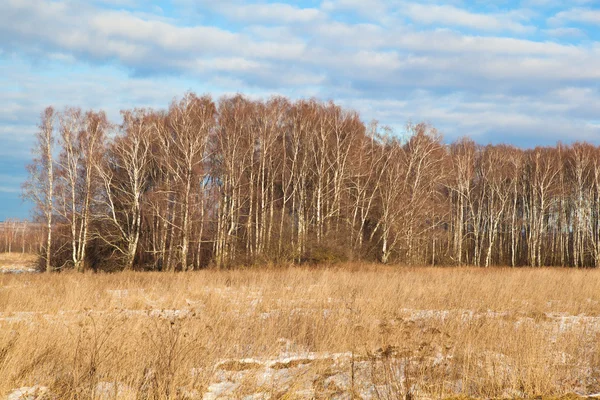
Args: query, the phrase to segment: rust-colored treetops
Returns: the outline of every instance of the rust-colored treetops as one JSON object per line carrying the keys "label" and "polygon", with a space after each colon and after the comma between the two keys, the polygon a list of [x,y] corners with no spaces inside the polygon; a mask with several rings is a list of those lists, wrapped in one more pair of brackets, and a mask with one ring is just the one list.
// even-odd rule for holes
{"label": "rust-colored treetops", "polygon": [[123,111],[121,125],[112,125],[104,113],[70,108],[58,112],[50,108],[43,112],[25,193],[36,205],[36,216],[45,232],[40,251],[44,269],[107,269],[193,270],[209,266],[225,267],[242,264],[325,262],[352,259],[375,260],[385,263],[457,265],[566,266],[600,266],[600,148],[584,143],[524,150],[508,145],[481,146],[466,138],[445,145],[436,129],[426,124],[409,124],[402,138],[375,123],[365,125],[357,113],[332,103],[313,100],[292,101],[280,97],[254,101],[239,95],[214,101],[211,97],[187,94],[164,110],[138,109]]}

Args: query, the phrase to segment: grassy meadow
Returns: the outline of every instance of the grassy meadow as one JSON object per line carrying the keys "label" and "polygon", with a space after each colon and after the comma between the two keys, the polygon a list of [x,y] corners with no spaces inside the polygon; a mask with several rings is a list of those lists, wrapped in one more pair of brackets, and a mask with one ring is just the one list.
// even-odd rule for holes
{"label": "grassy meadow", "polygon": [[291,267],[227,270],[205,270],[191,273],[41,274],[0,274],[0,395],[16,398],[96,399],[237,399],[372,398],[376,399],[419,398],[517,398],[587,396],[600,392],[600,271],[567,269],[441,268],[346,264],[325,268]]}

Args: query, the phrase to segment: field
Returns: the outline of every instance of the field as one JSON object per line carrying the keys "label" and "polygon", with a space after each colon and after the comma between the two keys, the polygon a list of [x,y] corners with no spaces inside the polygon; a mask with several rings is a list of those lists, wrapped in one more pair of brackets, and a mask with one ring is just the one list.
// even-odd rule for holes
{"label": "field", "polygon": [[417,268],[349,264],[328,268],[286,267],[227,271],[209,270],[189,273],[47,274],[0,274],[0,394],[10,398],[103,399],[263,399],[356,398],[397,399],[469,397],[474,398],[551,398],[565,395],[588,396],[600,392],[600,270],[537,269]]}
{"label": "field", "polygon": [[37,256],[33,254],[11,253],[0,253],[0,273],[16,273],[35,272],[35,268],[36,264]]}

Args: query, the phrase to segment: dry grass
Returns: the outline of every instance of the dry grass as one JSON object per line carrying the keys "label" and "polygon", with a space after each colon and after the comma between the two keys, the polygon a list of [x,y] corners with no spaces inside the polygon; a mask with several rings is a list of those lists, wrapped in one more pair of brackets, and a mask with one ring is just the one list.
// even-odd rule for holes
{"label": "dry grass", "polygon": [[37,255],[33,254],[23,253],[0,253],[0,272],[9,272],[24,271],[29,272],[34,269],[37,263]]}
{"label": "dry grass", "polygon": [[600,391],[600,271],[551,269],[396,268],[353,264],[334,269],[292,268],[181,273],[58,274],[0,275],[0,395],[23,386],[44,385],[55,398],[208,398],[217,392],[235,399],[255,393],[255,398],[397,398],[465,396],[479,398],[558,396],[568,393],[590,394]]}

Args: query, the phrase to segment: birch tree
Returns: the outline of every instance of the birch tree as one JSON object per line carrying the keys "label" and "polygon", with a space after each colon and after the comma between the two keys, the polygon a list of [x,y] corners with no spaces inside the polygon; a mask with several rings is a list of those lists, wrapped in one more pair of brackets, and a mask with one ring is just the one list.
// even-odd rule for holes
{"label": "birch tree", "polygon": [[98,187],[96,179],[97,163],[101,162],[104,146],[105,134],[110,125],[104,113],[91,111],[84,114],[78,109],[73,108],[65,110],[59,117],[61,153],[59,157],[59,165],[61,214],[68,222],[70,229],[71,253],[71,261],[75,270],[82,272],[86,269],[86,254],[92,220],[91,207],[96,196]]}
{"label": "birch tree", "polygon": [[148,112],[144,110],[122,111],[123,121],[120,135],[113,140],[106,153],[102,163],[95,164],[103,185],[103,200],[102,214],[96,216],[99,220],[113,226],[116,233],[115,237],[107,236],[107,228],[97,235],[124,257],[124,268],[128,270],[133,268],[134,262],[138,249],[142,226],[142,207],[143,197],[149,184],[151,155],[150,140],[151,125],[147,118]]}
{"label": "birch tree", "polygon": [[180,255],[181,269],[186,272],[189,268],[190,235],[192,223],[191,218],[193,208],[198,206],[194,201],[193,194],[198,193],[201,200],[205,197],[202,190],[206,178],[205,165],[209,157],[207,150],[209,137],[215,125],[215,118],[216,108],[210,96],[199,97],[190,93],[177,103],[172,104],[168,116],[172,141],[170,157],[172,161],[170,165],[172,175],[180,187],[181,192],[179,196],[181,211],[181,223],[179,228],[181,236]]}
{"label": "birch tree", "polygon": [[[24,191],[24,197],[30,200],[35,204],[36,210],[40,215],[46,231],[43,257],[45,272],[51,272],[53,268],[52,263],[52,230],[54,207],[54,162],[53,157],[55,138],[55,122],[56,116],[53,107],[47,107],[41,115],[41,119],[36,136],[36,143],[32,151],[34,157],[32,163],[27,166],[29,176],[23,187]],[[23,243],[23,250],[25,246]]]}

